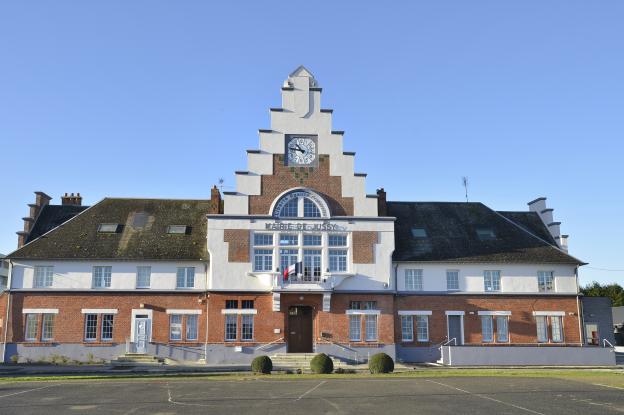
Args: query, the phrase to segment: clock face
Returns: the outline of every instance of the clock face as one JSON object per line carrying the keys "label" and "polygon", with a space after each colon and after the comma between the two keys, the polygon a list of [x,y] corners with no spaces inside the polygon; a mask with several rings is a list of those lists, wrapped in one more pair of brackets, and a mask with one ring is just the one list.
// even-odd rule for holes
{"label": "clock face", "polygon": [[287,161],[290,166],[296,165],[303,166],[311,166],[317,164],[317,144],[316,137],[296,136],[287,137],[286,143]]}

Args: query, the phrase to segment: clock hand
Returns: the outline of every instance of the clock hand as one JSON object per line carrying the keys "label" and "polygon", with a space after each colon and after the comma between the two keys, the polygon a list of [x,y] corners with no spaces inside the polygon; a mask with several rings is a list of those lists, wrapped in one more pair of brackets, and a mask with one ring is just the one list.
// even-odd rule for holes
{"label": "clock hand", "polygon": [[306,151],[300,148],[289,147],[290,150],[297,151],[304,153]]}

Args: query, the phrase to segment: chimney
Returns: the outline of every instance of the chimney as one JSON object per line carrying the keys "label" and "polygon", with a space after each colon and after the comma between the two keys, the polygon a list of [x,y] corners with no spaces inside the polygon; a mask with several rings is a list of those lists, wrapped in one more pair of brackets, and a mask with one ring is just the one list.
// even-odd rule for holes
{"label": "chimney", "polygon": [[532,212],[536,212],[544,224],[547,228],[559,247],[567,252],[568,248],[567,239],[569,235],[561,235],[560,226],[562,222],[554,222],[553,209],[546,206],[546,197],[540,197],[528,203],[529,209]]}
{"label": "chimney", "polygon": [[61,198],[62,204],[63,206],[70,205],[77,206],[81,206],[82,200],[80,193],[77,193],[75,196],[74,193],[70,193],[72,194],[65,193]]}
{"label": "chimney", "polygon": [[24,224],[23,231],[16,232],[18,236],[18,248],[22,247],[25,243],[29,235],[36,220],[44,206],[48,205],[52,198],[43,192],[37,190],[35,193],[36,196],[34,204],[28,204],[29,208],[29,216],[23,218]]}
{"label": "chimney", "polygon": [[223,213],[222,201],[220,192],[217,186],[215,184],[211,190],[211,208],[209,213],[215,214],[219,214]]}
{"label": "chimney", "polygon": [[378,216],[387,216],[388,213],[387,210],[386,192],[385,192],[384,188],[379,188],[381,189],[377,189],[377,194],[378,200],[377,198],[378,206]]}

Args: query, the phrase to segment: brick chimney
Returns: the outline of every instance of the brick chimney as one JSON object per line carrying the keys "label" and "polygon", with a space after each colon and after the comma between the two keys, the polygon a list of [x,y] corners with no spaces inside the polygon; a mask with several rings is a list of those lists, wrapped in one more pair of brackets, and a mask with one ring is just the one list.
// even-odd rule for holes
{"label": "brick chimney", "polygon": [[378,212],[378,216],[387,216],[388,213],[387,210],[386,192],[385,192],[384,188],[379,188],[381,189],[377,189]]}
{"label": "brick chimney", "polygon": [[211,190],[211,209],[209,213],[214,214],[219,214],[223,213],[223,206],[222,201],[221,194],[217,186],[215,184]]}
{"label": "brick chimney", "polygon": [[18,236],[18,248],[22,247],[27,239],[31,231],[33,226],[43,207],[49,204],[49,203],[52,198],[43,192],[37,190],[35,193],[36,196],[34,204],[28,204],[29,208],[29,216],[22,218],[24,222],[24,226],[22,231],[16,232]]}
{"label": "brick chimney", "polygon": [[68,205],[81,206],[82,200],[80,193],[76,193],[76,195],[73,193],[70,194],[66,193],[61,197],[62,205],[64,206]]}

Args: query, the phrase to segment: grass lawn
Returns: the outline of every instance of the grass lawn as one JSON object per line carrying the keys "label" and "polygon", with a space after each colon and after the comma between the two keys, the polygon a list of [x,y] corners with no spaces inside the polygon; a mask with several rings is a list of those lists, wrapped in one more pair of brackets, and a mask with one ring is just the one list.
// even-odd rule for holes
{"label": "grass lawn", "polygon": [[87,375],[8,377],[0,380],[0,382],[65,381],[79,381],[92,380],[103,381],[126,380],[165,379],[173,381],[179,379],[188,379],[213,381],[228,380],[249,381],[259,379],[283,380],[324,379],[352,379],[385,378],[389,379],[412,378],[461,377],[492,377],[557,378],[577,381],[585,383],[596,384],[624,389],[624,370],[576,369],[463,369],[433,368],[386,374],[373,375],[366,373],[320,375],[308,374],[287,374],[257,375],[236,373],[228,374],[208,374],[130,375],[126,374],[114,375]]}

